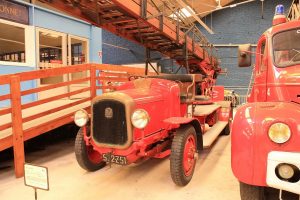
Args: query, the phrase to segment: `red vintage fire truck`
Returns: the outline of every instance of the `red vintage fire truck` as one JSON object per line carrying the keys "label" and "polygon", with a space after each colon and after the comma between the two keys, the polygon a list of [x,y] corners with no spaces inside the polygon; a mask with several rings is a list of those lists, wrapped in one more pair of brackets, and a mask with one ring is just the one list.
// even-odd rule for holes
{"label": "red vintage fire truck", "polygon": [[[300,66],[300,20],[286,22],[283,5],[278,5],[276,9],[273,26],[262,35],[258,42],[256,52],[256,61],[253,73],[253,84],[251,92],[248,98],[248,103],[242,106],[237,110],[232,127],[232,169],[234,174],[240,182],[240,194],[242,200],[286,199],[299,199],[300,189]],[[251,58],[250,45],[244,45],[239,48],[239,67],[251,66]]]}
{"label": "red vintage fire truck", "polygon": [[124,84],[118,87],[117,91],[106,93],[96,97],[92,100],[91,113],[90,117],[87,111],[81,110],[75,113],[74,120],[77,125],[81,127],[76,139],[75,146],[75,152],[78,163],[83,168],[89,171],[94,171],[103,167],[108,163],[113,163],[121,165],[126,165],[139,162],[151,158],[163,158],[170,155],[170,170],[173,181],[178,185],[183,186],[189,183],[192,177],[199,151],[206,147],[209,147],[221,133],[228,135],[230,131],[230,121],[232,117],[232,111],[230,102],[222,101],[213,101],[201,96],[195,95],[196,87],[203,82],[203,78],[201,74],[188,74],[180,75],[173,74],[169,75],[149,76],[148,77],[135,79]]}

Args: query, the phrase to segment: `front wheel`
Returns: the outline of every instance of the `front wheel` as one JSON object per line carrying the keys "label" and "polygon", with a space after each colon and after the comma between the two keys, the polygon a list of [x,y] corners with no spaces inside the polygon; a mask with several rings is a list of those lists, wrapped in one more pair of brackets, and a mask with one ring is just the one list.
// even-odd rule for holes
{"label": "front wheel", "polygon": [[266,198],[264,192],[264,187],[255,186],[246,184],[247,183],[240,182],[240,192],[241,200],[266,200]]}
{"label": "front wheel", "polygon": [[194,171],[197,156],[196,147],[197,142],[195,130],[193,126],[188,125],[179,128],[176,133],[172,142],[170,161],[170,166],[171,176],[174,183],[180,186],[184,186],[188,184],[192,178]]}
{"label": "front wheel", "polygon": [[[76,159],[79,165],[84,169],[88,171],[95,171],[102,168],[106,165],[106,162],[103,161],[102,156],[99,152],[95,151],[91,145],[86,145],[86,143],[84,139],[83,128],[80,128],[80,129],[77,134],[75,142],[75,151]],[[87,128],[87,131],[89,131],[89,128]]]}
{"label": "front wheel", "polygon": [[[247,183],[240,182],[240,192],[241,200],[275,200],[279,199],[280,194],[278,189],[267,187],[263,187],[251,185],[245,184]],[[299,200],[299,195],[285,191],[283,191],[282,194],[281,199],[295,200]]]}

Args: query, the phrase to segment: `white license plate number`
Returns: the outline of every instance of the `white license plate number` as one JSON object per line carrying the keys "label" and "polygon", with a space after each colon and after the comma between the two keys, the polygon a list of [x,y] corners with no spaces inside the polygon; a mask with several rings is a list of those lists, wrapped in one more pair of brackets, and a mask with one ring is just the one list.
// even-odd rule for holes
{"label": "white license plate number", "polygon": [[[126,165],[127,163],[127,161],[126,157],[123,156],[113,155],[109,153],[104,153],[106,154],[102,154],[103,159],[105,162],[109,162],[121,165]],[[110,162],[109,160],[110,158]]]}

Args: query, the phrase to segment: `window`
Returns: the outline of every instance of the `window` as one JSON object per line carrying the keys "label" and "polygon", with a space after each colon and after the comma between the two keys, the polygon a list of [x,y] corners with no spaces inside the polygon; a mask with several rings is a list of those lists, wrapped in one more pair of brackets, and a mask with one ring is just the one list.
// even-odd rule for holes
{"label": "window", "polygon": [[85,40],[72,37],[71,38],[71,63],[70,63],[71,65],[78,64],[83,64],[87,62],[86,58],[87,54],[87,41],[85,41]]}
{"label": "window", "polygon": [[[66,34],[54,31],[39,28],[38,30],[37,28],[37,46],[38,52],[37,57],[39,61],[38,62],[38,68],[41,69],[55,68],[64,66],[67,64],[66,59],[67,61],[66,44]],[[52,77],[42,78],[40,82],[40,84],[50,84],[62,82],[65,80],[64,76],[54,76]]]}
{"label": "window", "polygon": [[40,63],[51,63],[62,64],[62,36],[53,33],[43,32],[39,32],[39,45],[40,59]]}
{"label": "window", "polygon": [[24,63],[26,62],[25,49],[25,28],[15,26],[7,24],[1,23],[0,21],[0,61],[11,62],[17,62]]}
{"label": "window", "polygon": [[[88,40],[85,38],[80,37],[76,36],[69,35],[68,40],[68,55],[69,59],[68,61],[69,65],[83,64],[88,62]],[[85,72],[77,72],[71,74],[71,79],[73,80],[82,78],[87,77],[87,73]]]}
{"label": "window", "polygon": [[0,20],[0,64],[10,66],[28,66],[33,67],[35,63],[35,52],[33,51],[34,41],[34,27],[5,20],[1,19]]}
{"label": "window", "polygon": [[300,28],[296,29],[294,29],[278,33],[274,35],[273,40],[273,47],[274,51],[273,54],[275,65],[278,67],[285,67],[289,66],[298,65],[300,64]]}

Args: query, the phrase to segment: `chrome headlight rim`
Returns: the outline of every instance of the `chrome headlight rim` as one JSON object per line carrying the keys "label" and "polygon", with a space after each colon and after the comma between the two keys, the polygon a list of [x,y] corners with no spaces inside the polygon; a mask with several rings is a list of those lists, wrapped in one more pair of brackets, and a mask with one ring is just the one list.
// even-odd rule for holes
{"label": "chrome headlight rim", "polygon": [[131,122],[134,127],[140,129],[144,129],[148,124],[150,120],[150,119],[149,115],[147,111],[143,109],[138,109],[134,110],[134,111],[131,116]]}
{"label": "chrome headlight rim", "polygon": [[83,109],[79,109],[81,110],[76,111],[74,115],[74,122],[78,127],[82,127],[86,125],[88,123],[89,119],[89,114]]}
{"label": "chrome headlight rim", "polygon": [[290,128],[286,123],[280,122],[275,122],[269,127],[268,132],[269,139],[273,142],[277,144],[283,144],[289,141],[291,137],[292,133]]}

